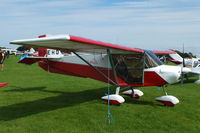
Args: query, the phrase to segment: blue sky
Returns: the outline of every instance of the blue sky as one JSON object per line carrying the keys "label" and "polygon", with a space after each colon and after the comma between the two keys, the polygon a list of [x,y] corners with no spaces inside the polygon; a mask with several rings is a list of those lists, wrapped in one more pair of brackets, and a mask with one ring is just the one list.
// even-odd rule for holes
{"label": "blue sky", "polygon": [[76,35],[106,42],[115,43],[129,47],[162,50],[173,48],[181,50],[183,42],[187,50],[195,53],[196,54],[200,54],[199,50],[200,48],[200,0],[0,0],[0,28],[1,26],[0,34],[1,38],[0,45],[14,48],[18,46],[9,45],[9,41],[20,39],[33,38],[43,34],[68,34]]}

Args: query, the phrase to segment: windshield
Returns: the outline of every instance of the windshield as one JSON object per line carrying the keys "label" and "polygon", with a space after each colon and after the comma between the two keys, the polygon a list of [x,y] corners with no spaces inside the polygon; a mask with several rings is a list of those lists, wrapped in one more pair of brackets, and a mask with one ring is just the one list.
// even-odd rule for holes
{"label": "windshield", "polygon": [[194,61],[193,66],[194,67],[195,67],[200,63],[198,61]]}
{"label": "windshield", "polygon": [[160,60],[152,51],[148,50],[144,50],[145,52],[145,68],[149,68],[158,66],[163,64]]}

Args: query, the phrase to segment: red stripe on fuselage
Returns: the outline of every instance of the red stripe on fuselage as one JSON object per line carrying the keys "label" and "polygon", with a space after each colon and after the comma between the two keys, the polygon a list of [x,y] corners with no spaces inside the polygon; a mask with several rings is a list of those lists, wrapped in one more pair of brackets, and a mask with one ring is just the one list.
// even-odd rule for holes
{"label": "red stripe on fuselage", "polygon": [[[94,79],[108,83],[107,82],[109,81],[101,75],[101,74],[94,70],[95,69],[87,65],[70,63],[53,61],[41,61],[40,63],[39,61],[39,66],[45,70],[54,73],[76,76],[81,77],[86,77]],[[125,82],[122,78],[118,77],[117,76],[118,80],[119,86],[138,86],[136,87],[143,86],[159,86],[167,84],[167,82],[159,76],[156,72],[152,71],[147,71],[145,72],[144,73],[144,84],[129,84]],[[108,76],[109,73],[109,78],[114,81],[114,75],[111,69],[108,74],[108,69],[100,67],[97,68],[107,76]],[[110,84],[112,84],[111,82]]]}

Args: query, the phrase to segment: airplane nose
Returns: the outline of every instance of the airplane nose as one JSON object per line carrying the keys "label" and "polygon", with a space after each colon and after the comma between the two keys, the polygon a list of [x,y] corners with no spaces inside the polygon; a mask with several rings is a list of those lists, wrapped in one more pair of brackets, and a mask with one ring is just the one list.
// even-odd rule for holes
{"label": "airplane nose", "polygon": [[167,83],[172,84],[178,82],[181,75],[181,67],[171,66],[165,66],[161,68],[160,71],[160,72],[162,76],[165,80]]}

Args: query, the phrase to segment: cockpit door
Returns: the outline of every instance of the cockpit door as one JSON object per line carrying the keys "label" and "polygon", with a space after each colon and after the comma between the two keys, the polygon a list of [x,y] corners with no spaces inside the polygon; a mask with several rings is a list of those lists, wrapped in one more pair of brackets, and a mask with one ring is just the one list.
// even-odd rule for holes
{"label": "cockpit door", "polygon": [[119,77],[123,79],[127,84],[143,84],[144,82],[144,54],[142,53],[139,53],[135,54],[113,54],[112,57],[113,61],[114,69]]}

